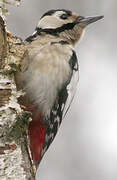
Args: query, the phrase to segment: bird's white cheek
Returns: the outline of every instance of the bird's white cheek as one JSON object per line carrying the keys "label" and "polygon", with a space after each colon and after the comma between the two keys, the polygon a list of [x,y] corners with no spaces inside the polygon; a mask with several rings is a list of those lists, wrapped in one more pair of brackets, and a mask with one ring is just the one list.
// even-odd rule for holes
{"label": "bird's white cheek", "polygon": [[55,29],[62,26],[63,24],[63,22],[61,21],[57,21],[59,20],[55,17],[49,16],[45,16],[47,17],[42,18],[39,22],[37,27],[44,29],[50,28],[51,29]]}

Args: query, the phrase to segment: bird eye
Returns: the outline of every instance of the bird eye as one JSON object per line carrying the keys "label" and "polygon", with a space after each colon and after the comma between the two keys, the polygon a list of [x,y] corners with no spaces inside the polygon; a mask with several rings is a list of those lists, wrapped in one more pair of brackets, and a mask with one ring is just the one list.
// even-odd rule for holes
{"label": "bird eye", "polygon": [[78,16],[78,19],[79,21],[84,19],[84,17],[82,16]]}
{"label": "bird eye", "polygon": [[68,15],[67,14],[63,14],[59,17],[62,19],[67,19],[68,17]]}

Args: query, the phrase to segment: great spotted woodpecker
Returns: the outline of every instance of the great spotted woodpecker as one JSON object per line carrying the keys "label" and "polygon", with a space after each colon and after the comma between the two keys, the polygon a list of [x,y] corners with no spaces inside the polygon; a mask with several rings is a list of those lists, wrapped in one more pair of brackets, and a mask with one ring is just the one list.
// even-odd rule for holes
{"label": "great spotted woodpecker", "polygon": [[81,37],[86,26],[91,23],[103,18],[103,16],[91,17],[86,17],[80,16],[68,10],[59,9],[57,10],[51,10],[47,12],[41,17],[39,22],[36,28],[34,33],[25,40],[25,45],[27,48],[27,52],[25,55],[21,65],[21,72],[16,72],[16,83],[18,89],[23,89],[26,93],[24,97],[20,98],[20,102],[27,107],[28,110],[32,112],[32,120],[29,126],[30,148],[32,155],[33,160],[36,165],[39,164],[44,154],[52,142],[58,130],[63,118],[68,110],[73,99],[75,93],[78,80],[78,63],[76,54],[74,50],[74,47]]}

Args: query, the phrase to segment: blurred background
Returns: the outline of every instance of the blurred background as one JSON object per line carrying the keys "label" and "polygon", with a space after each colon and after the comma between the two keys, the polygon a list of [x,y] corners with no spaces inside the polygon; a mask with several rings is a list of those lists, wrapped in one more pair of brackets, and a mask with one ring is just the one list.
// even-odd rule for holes
{"label": "blurred background", "polygon": [[117,6],[117,0],[73,0],[45,0],[23,0],[20,7],[10,7],[9,9],[11,13],[8,17],[8,27],[11,32],[23,38],[23,39],[32,34],[41,15],[49,9],[63,8],[71,10],[84,16],[103,15],[106,17],[102,20],[90,25],[87,29],[83,39],[76,47],[80,68],[80,78],[76,95],[69,111],[64,120],[54,141],[45,155],[40,165],[37,176],[37,179],[44,180],[117,180],[117,79]]}

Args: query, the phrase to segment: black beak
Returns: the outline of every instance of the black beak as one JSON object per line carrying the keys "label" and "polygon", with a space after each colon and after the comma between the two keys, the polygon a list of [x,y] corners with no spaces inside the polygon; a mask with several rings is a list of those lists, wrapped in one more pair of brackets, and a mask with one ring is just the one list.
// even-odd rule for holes
{"label": "black beak", "polygon": [[78,22],[77,20],[78,24],[80,24],[86,26],[89,24],[90,24],[99,20],[105,17],[103,16],[89,17],[85,17],[79,18],[82,16],[79,16],[78,18]]}

